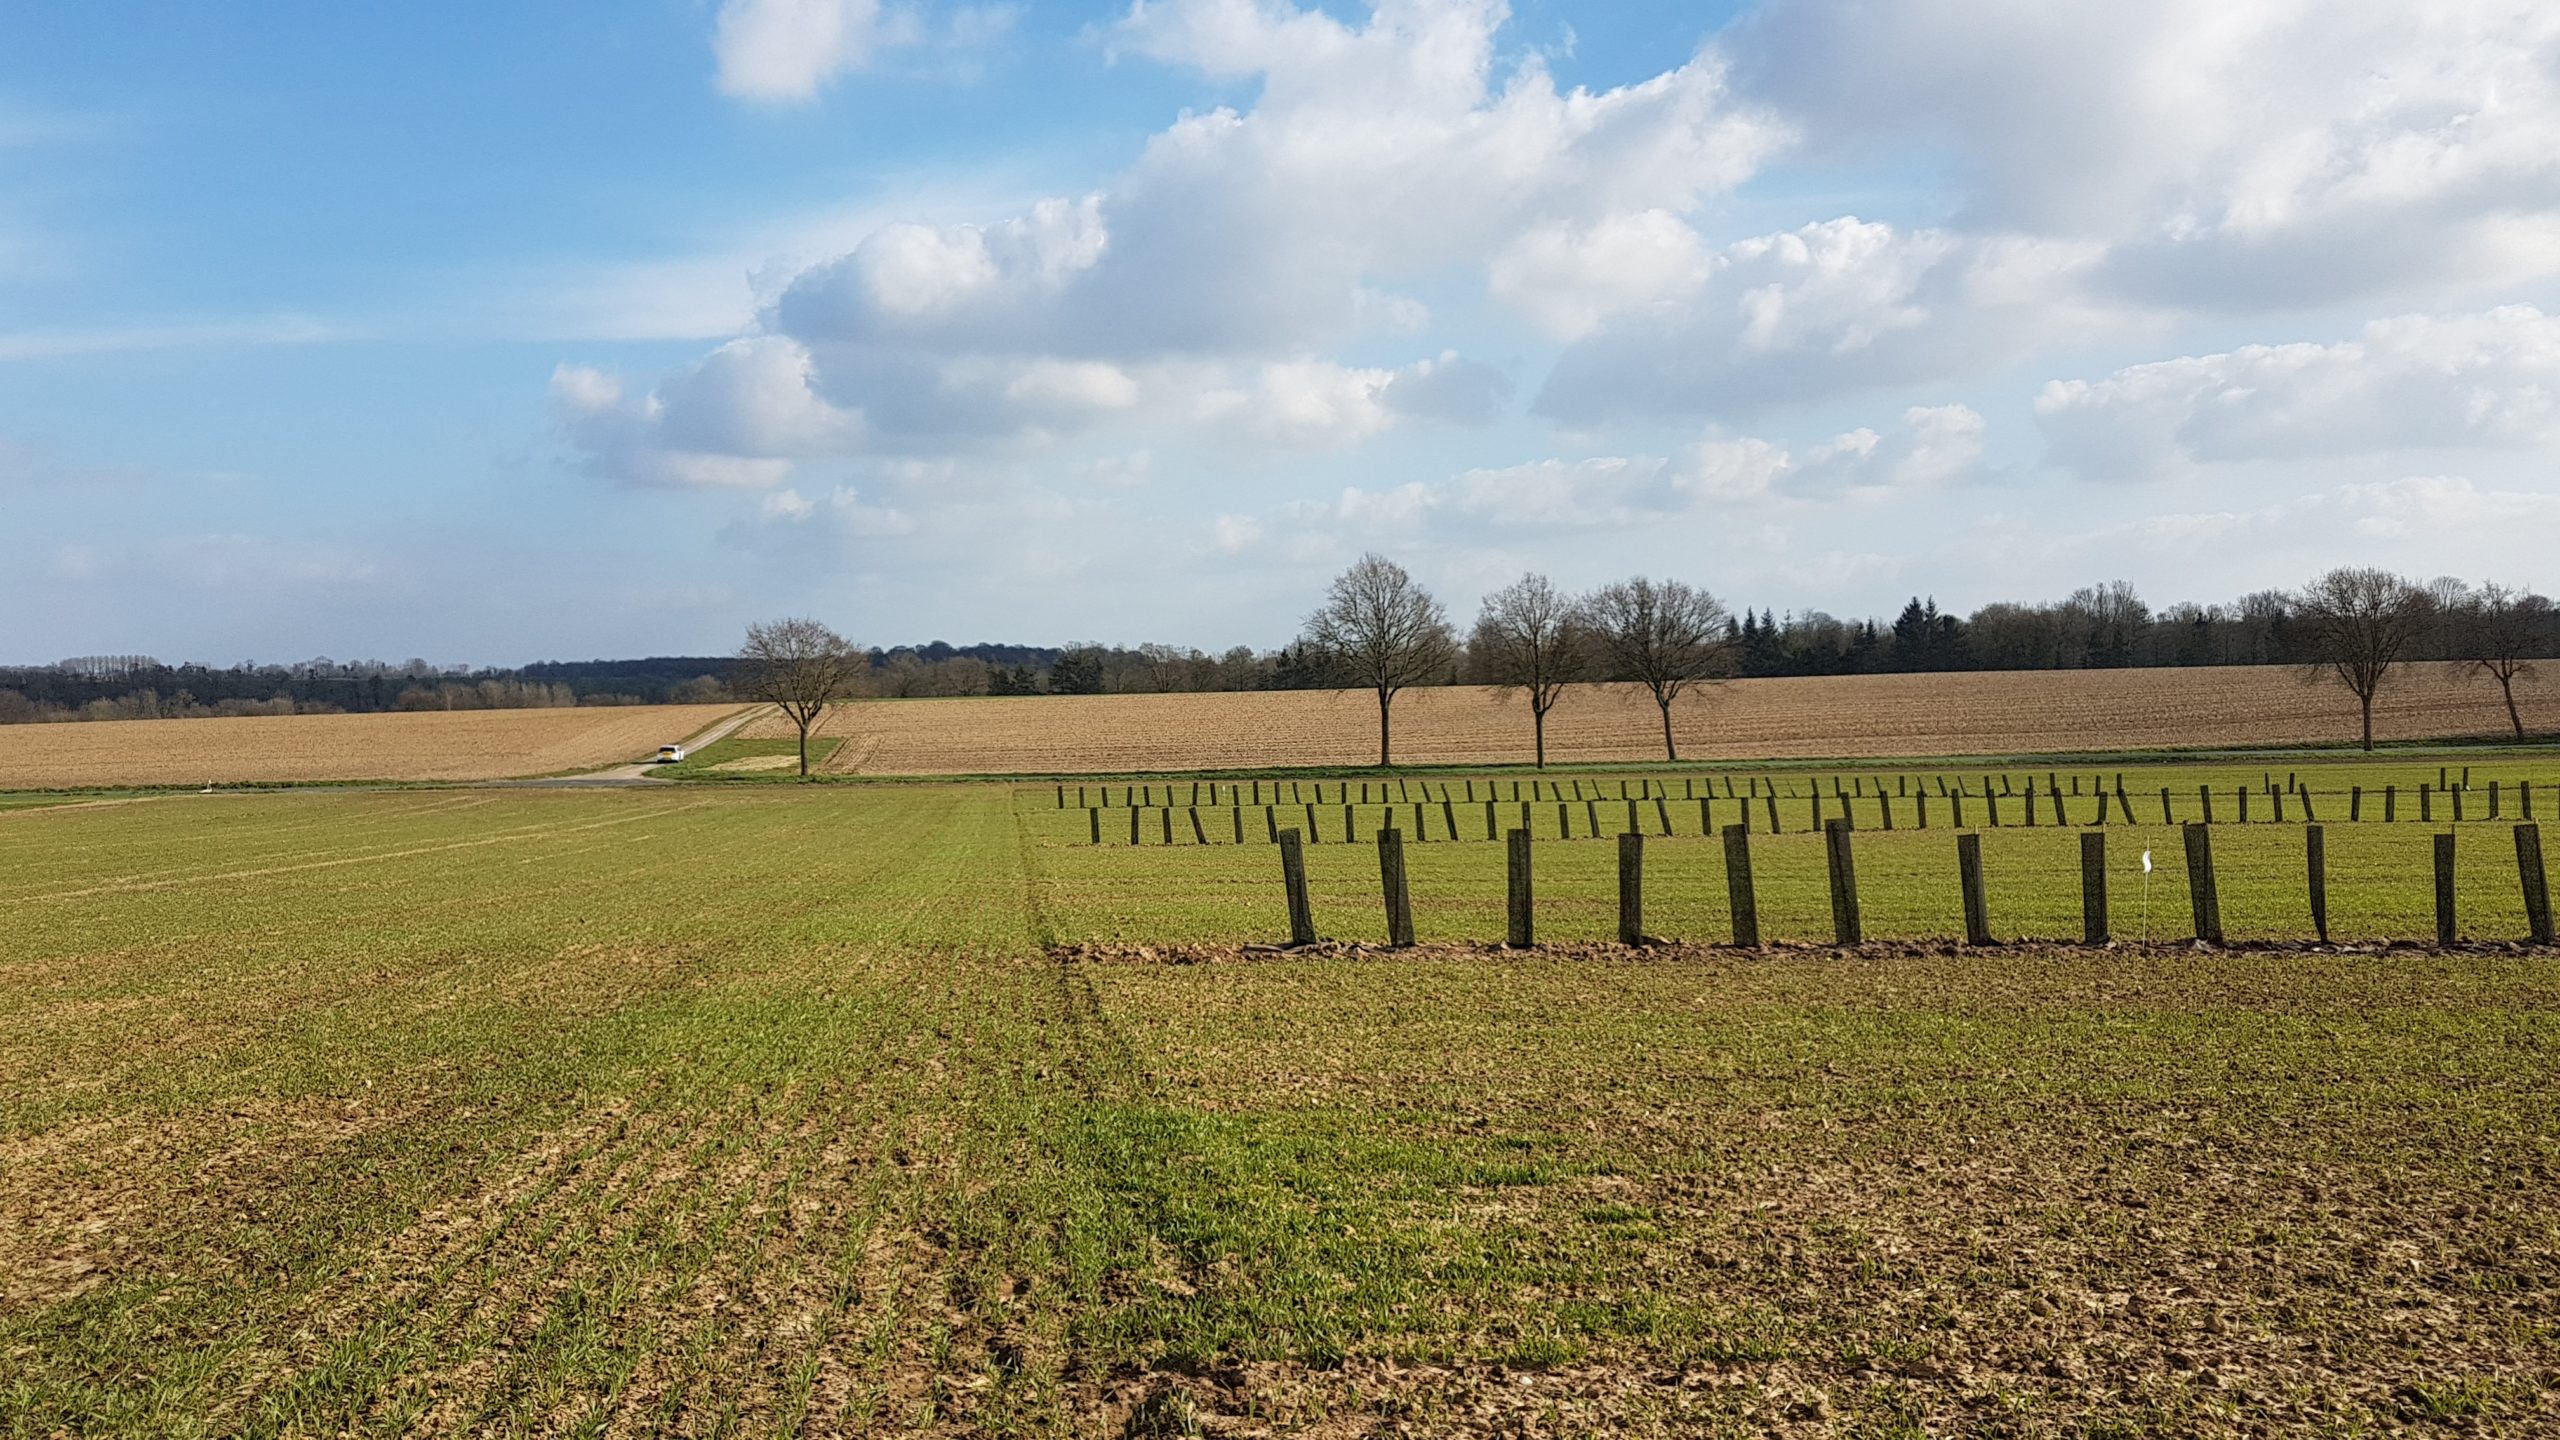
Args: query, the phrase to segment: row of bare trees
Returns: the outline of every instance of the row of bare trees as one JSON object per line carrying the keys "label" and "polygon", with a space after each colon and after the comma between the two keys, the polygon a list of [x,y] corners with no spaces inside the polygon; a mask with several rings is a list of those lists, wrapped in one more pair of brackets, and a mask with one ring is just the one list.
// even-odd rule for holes
{"label": "row of bare trees", "polygon": [[[1577,596],[1561,591],[1544,575],[1530,573],[1485,597],[1463,651],[1473,679],[1525,695],[1531,712],[1535,761],[1544,767],[1546,718],[1571,684],[1601,678],[1643,685],[1659,709],[1666,759],[1678,760],[1672,707],[1694,688],[1733,673],[1737,632],[1714,594],[1682,581],[1634,577]],[[2378,695],[2426,638],[2459,623],[2469,657],[2456,664],[2498,682],[2515,732],[2524,735],[2513,684],[2528,675],[2549,619],[2549,601],[2502,586],[2425,586],[2378,568],[2341,566],[2285,598],[2304,635],[2307,674],[2345,687],[2360,703],[2363,748],[2373,748],[2372,711]],[[1440,602],[1396,562],[1372,552],[1333,579],[1323,604],[1306,620],[1301,643],[1326,658],[1337,676],[1377,699],[1380,766],[1392,765],[1393,704],[1403,690],[1452,680],[1462,655],[1459,635]],[[867,655],[818,620],[796,618],[751,625],[730,682],[738,695],[775,705],[798,730],[801,774],[807,774],[808,734],[829,704],[851,692],[870,667]]]}
{"label": "row of bare trees", "polygon": [[2429,638],[2448,633],[2459,636],[2462,658],[2448,662],[2456,669],[2496,681],[2516,739],[2526,735],[2515,697],[2515,681],[2535,673],[2534,660],[2550,619],[2549,599],[2492,582],[2475,589],[2447,579],[2423,586],[2389,571],[2368,567],[2344,567],[2331,570],[2289,598],[2310,642],[2310,670],[2345,687],[2360,703],[2362,749],[2373,750],[2372,713],[2377,695]]}
{"label": "row of bare trees", "polygon": [[[1573,682],[1604,678],[1640,683],[1659,707],[1666,759],[1678,760],[1672,709],[1693,687],[1733,673],[1736,644],[1726,609],[1710,592],[1680,581],[1636,577],[1572,597],[1534,572],[1485,597],[1465,650],[1475,679],[1525,695],[1531,712],[1535,761],[1543,768],[1546,718]],[[2465,658],[2451,663],[2497,682],[2516,737],[2526,735],[2514,694],[2515,681],[2529,675],[2550,621],[2550,601],[2494,583],[2476,589],[2444,582],[2424,586],[2378,567],[2340,567],[2285,598],[2303,632],[2306,674],[2342,685],[2359,702],[2362,747],[2373,749],[2372,711],[2379,693],[2429,638],[2459,633]],[[1458,638],[1439,602],[1394,561],[1369,553],[1334,580],[1324,605],[1306,622],[1305,643],[1328,654],[1376,698],[1379,711],[1379,764],[1392,764],[1392,704],[1403,689],[1444,680],[1456,662]]]}
{"label": "row of bare trees", "polygon": [[[1678,759],[1671,707],[1690,687],[1728,672],[1731,652],[1726,610],[1711,593],[1680,581],[1635,578],[1602,586],[1586,595],[1570,597],[1534,572],[1485,598],[1466,651],[1479,679],[1524,693],[1530,703],[1537,765],[1543,768],[1545,719],[1569,684],[1606,672],[1645,686],[1660,710],[1666,757]],[[1444,682],[1458,662],[1458,637],[1442,606],[1400,564],[1368,553],[1334,580],[1324,603],[1307,621],[1303,639],[1376,697],[1379,714],[1379,764],[1392,764],[1392,706],[1402,689]]]}

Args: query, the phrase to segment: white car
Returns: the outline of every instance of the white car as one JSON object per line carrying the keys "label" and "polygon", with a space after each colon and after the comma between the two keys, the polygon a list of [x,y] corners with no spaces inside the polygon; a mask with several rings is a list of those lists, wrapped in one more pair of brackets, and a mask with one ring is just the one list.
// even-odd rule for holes
{"label": "white car", "polygon": [[679,744],[671,744],[658,747],[657,756],[658,763],[670,763],[679,762],[685,759],[686,753],[683,746]]}

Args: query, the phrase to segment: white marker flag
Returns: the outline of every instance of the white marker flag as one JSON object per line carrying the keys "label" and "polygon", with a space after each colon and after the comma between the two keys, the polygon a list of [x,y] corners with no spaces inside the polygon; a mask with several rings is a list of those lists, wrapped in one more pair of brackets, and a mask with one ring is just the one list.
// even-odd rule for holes
{"label": "white marker flag", "polygon": [[2153,869],[2152,854],[2148,849],[2142,852],[2141,860],[2143,872],[2148,875]]}

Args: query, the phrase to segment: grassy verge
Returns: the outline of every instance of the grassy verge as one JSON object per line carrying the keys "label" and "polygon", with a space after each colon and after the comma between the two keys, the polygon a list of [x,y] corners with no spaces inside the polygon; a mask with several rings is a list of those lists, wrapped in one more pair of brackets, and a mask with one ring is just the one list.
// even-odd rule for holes
{"label": "grassy verge", "polygon": [[[801,780],[798,770],[799,741],[795,738],[757,739],[729,737],[687,755],[684,761],[651,767],[650,774],[659,779],[727,782]],[[833,754],[841,741],[831,737],[812,737],[808,743],[808,760],[813,772]]]}

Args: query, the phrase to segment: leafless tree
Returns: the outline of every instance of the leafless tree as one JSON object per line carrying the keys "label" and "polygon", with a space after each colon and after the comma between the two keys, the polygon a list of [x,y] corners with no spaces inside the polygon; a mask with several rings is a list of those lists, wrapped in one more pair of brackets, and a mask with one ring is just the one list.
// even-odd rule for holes
{"label": "leafless tree", "polygon": [[2362,715],[2362,748],[2373,749],[2372,712],[2374,698],[2412,645],[2423,638],[2434,621],[2434,605],[2428,593],[2401,576],[2372,567],[2339,567],[2322,576],[2292,597],[2294,614],[2310,654],[2308,673],[2313,677],[2333,677],[2358,699]]}
{"label": "leafless tree", "polygon": [[1332,582],[1325,604],[1308,618],[1303,637],[1307,644],[1331,656],[1343,672],[1376,695],[1379,709],[1380,766],[1391,765],[1391,705],[1396,694],[1407,686],[1445,679],[1456,658],[1456,639],[1443,608],[1400,566],[1374,553],[1365,555]]}
{"label": "leafless tree", "polygon": [[2532,660],[2544,650],[2553,627],[2554,609],[2551,599],[2529,591],[2521,592],[2497,582],[2488,582],[2467,596],[2463,606],[2450,618],[2454,653],[2461,657],[2452,662],[2458,672],[2488,675],[2499,683],[2515,736],[2521,740],[2526,735],[2513,692],[2514,680],[2536,674]]}
{"label": "leafless tree", "polygon": [[1725,607],[1710,593],[1675,580],[1657,581],[1640,577],[1602,587],[1585,599],[1580,608],[1585,624],[1616,673],[1646,685],[1660,709],[1667,759],[1678,760],[1670,711],[1677,698],[1692,685],[1726,673],[1730,666]]}
{"label": "leafless tree", "polygon": [[808,776],[808,735],[829,704],[844,695],[869,665],[868,657],[827,626],[813,619],[790,618],[750,624],[732,679],[738,693],[774,705],[796,724],[798,734],[800,775]]}
{"label": "leafless tree", "polygon": [[1582,677],[1588,666],[1588,637],[1576,606],[1543,575],[1532,573],[1485,598],[1470,641],[1470,654],[1481,676],[1495,685],[1525,693],[1532,709],[1536,766],[1544,768],[1544,722],[1568,683]]}

